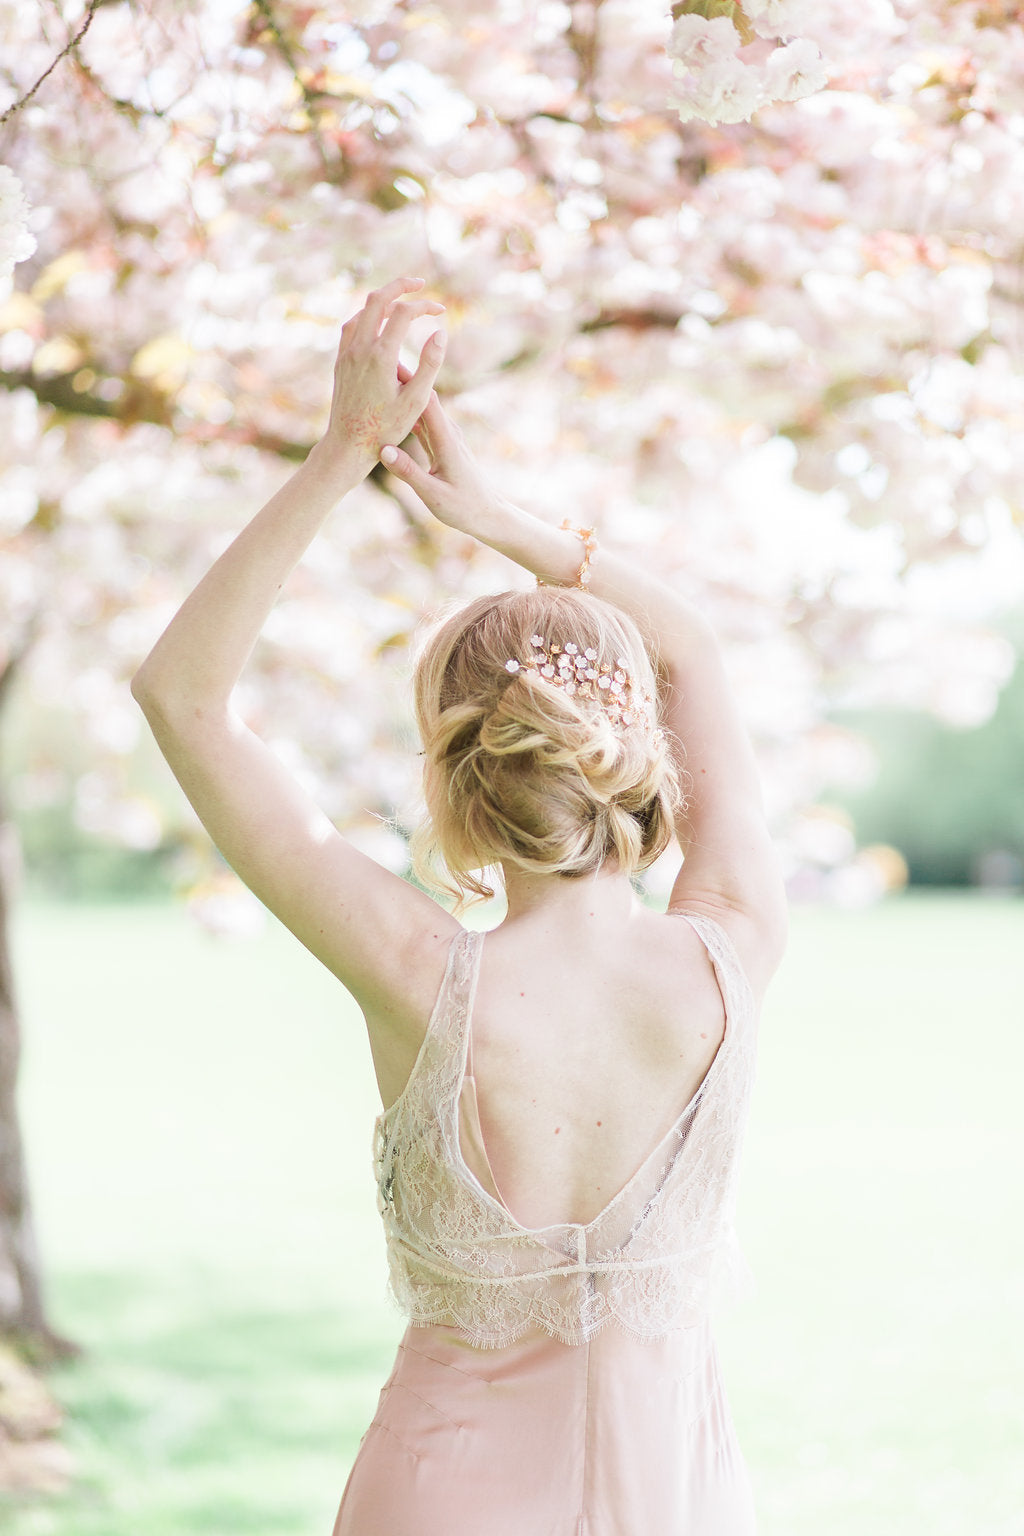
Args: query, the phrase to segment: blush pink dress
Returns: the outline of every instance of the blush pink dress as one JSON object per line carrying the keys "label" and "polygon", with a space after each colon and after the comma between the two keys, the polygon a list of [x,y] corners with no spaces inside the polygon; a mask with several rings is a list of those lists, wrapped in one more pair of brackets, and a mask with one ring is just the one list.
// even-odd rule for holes
{"label": "blush pink dress", "polygon": [[747,1274],[733,1232],[736,1165],[753,1075],[756,1014],[753,998],[730,941],[720,926],[702,916],[682,913],[708,949],[725,1003],[724,1039],[698,1091],[634,1176],[593,1222],[529,1229],[519,1224],[502,1201],[489,1166],[476,1110],[470,1035],[472,1006],[484,935],[461,930],[453,942],[442,987],[406,1089],[376,1123],[375,1156],[393,1294],[410,1322],[342,1496],[333,1536],[753,1536],[755,1520],[749,1482],[724,1395],[709,1318],[712,1301],[743,1288]]}

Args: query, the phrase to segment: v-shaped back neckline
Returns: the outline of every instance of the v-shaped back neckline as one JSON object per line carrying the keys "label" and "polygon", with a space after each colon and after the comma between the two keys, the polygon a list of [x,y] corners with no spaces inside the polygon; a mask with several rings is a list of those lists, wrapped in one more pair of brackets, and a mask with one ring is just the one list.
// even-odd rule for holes
{"label": "v-shaped back neckline", "polygon": [[[464,996],[457,1012],[459,1023],[454,1045],[458,1061],[458,1068],[449,1102],[441,1108],[448,1121],[450,1147],[454,1169],[462,1181],[468,1184],[475,1195],[495,1210],[521,1235],[536,1237],[552,1232],[588,1233],[599,1226],[629,1192],[667,1141],[681,1130],[719,1069],[727,1046],[733,1038],[733,1022],[729,996],[716,958],[691,918],[708,922],[699,915],[679,911],[672,914],[684,917],[698,937],[710,960],[722,999],[725,1019],[722,1039],[703,1077],[681,1113],[645,1156],[628,1180],[590,1222],[558,1222],[531,1227],[519,1221],[502,1198],[491,1166],[477,1110],[481,1152],[491,1175],[498,1198],[489,1192],[466,1162],[461,1147],[460,1103],[467,1074],[473,1015],[486,931],[463,930],[452,940],[452,947],[464,941],[468,932],[472,938],[471,964],[464,984]],[[453,985],[456,972],[449,963],[439,1000],[445,1002],[447,990]],[[474,1098],[478,1101],[474,1074]]]}

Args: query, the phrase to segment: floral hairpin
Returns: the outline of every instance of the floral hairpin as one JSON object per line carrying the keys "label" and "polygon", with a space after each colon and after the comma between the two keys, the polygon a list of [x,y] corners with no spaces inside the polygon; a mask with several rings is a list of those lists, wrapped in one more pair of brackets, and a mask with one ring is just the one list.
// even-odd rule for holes
{"label": "floral hairpin", "polygon": [[583,648],[572,642],[549,644],[542,636],[535,634],[531,638],[532,653],[523,660],[510,657],[505,663],[505,670],[512,675],[521,671],[533,673],[553,686],[562,688],[568,695],[598,701],[613,723],[622,728],[638,725],[657,737],[655,704],[651,695],[636,688],[629,675],[627,661],[621,656],[615,659],[614,665],[599,661],[597,650],[591,647]]}

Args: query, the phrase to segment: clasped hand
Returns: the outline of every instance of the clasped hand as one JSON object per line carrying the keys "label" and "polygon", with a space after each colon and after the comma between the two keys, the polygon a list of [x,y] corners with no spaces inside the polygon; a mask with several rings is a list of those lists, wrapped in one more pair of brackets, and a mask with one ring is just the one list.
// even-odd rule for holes
{"label": "clasped hand", "polygon": [[402,277],[369,295],[362,310],[344,324],[335,366],[333,397],[325,443],[356,456],[369,467],[378,459],[382,445],[403,440],[424,411],[444,355],[444,333],[438,330],[423,346],[418,367],[413,374],[402,367],[400,376],[399,351],[412,322],[421,315],[442,314],[445,306],[432,299],[403,297],[423,285],[423,279]]}
{"label": "clasped hand", "polygon": [[[485,521],[505,504],[486,484],[458,426],[446,414],[432,387],[444,356],[443,332],[438,332],[424,344],[416,371],[411,371],[399,360],[399,350],[411,322],[420,315],[442,313],[444,306],[430,299],[407,299],[402,297],[421,285],[422,279],[401,278],[370,294],[362,311],[344,325],[337,359],[328,439],[357,452],[362,462],[380,459],[394,475],[407,483],[439,521],[479,537]],[[414,456],[396,446],[412,432],[415,436]]]}

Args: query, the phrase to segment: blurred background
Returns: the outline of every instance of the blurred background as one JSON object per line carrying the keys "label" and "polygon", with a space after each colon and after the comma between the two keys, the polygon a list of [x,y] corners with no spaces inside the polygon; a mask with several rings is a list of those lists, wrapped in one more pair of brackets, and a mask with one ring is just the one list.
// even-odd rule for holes
{"label": "blurred background", "polygon": [[[443,395],[504,492],[551,520],[581,520],[697,600],[719,631],[753,736],[794,905],[793,944],[768,1004],[740,1218],[758,1296],[719,1324],[732,1400],[767,1536],[1023,1533],[1020,1217],[1024,846],[1024,382],[1024,28],[1010,0],[775,7],[826,59],[828,88],[717,124],[681,108],[669,45],[674,18],[709,8],[631,0],[356,0],[345,6],[238,0],[0,0],[0,1383],[0,1527],[16,1536],[125,1536],[130,1531],[288,1536],[327,1531],[402,1325],[387,1303],[368,1148],[376,1095],[360,1018],[346,995],[224,870],[155,751],[127,689],[132,671],[208,563],[304,456],[325,424],[338,327],[377,285],[409,272],[448,306]],[[401,873],[418,794],[407,688],[416,625],[444,603],[523,581],[522,573],[439,525],[379,466],[327,524],[275,609],[239,694],[243,712],[360,847]],[[674,873],[669,858],[647,881],[657,903]]]}

